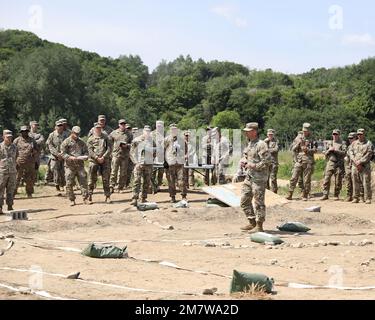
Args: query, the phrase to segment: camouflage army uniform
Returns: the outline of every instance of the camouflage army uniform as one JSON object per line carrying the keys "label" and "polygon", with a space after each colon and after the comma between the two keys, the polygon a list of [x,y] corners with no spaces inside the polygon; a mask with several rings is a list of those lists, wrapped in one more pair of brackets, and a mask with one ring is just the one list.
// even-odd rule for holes
{"label": "camouflage army uniform", "polygon": [[[107,198],[109,198],[111,194],[110,187],[110,156],[112,151],[111,144],[107,135],[101,134],[99,137],[94,134],[88,139],[87,143],[87,147],[90,161],[89,168],[88,184],[90,199],[92,197],[94,189],[95,189],[98,177],[98,170],[102,177],[104,193]],[[99,158],[104,158],[104,163],[100,164],[97,160]]]}
{"label": "camouflage army uniform", "polygon": [[[353,164],[350,158],[350,153],[352,148],[352,144],[356,141],[354,140],[347,148],[347,152],[344,160],[345,166],[345,180],[347,192],[347,197],[346,201],[350,203],[353,199],[353,181],[352,170]],[[360,184],[360,196],[363,200],[364,196],[364,190],[362,181],[359,178],[358,180]]]}
{"label": "camouflage army uniform", "polygon": [[232,146],[228,138],[224,136],[221,136],[214,140],[213,147],[213,159],[212,163],[215,165],[214,170],[213,179],[215,183],[219,182],[219,184],[226,184],[226,173],[228,166],[229,168],[229,163],[230,155],[232,151]]}
{"label": "camouflage army uniform", "polygon": [[[198,165],[198,163],[194,163],[194,162],[198,162],[196,158],[196,151],[194,147],[190,141],[189,142],[185,141],[185,163],[187,166],[190,165]],[[188,188],[189,186],[194,187],[195,185],[195,181],[194,170],[185,168],[184,171],[184,176],[185,184]]]}
{"label": "camouflage army uniform", "polygon": [[[212,134],[206,134],[202,139],[201,146],[202,164],[205,165],[212,165],[212,159],[213,145]],[[209,185],[211,179],[211,183],[214,185],[216,184],[216,180],[215,169],[211,170],[205,170],[204,184]],[[210,176],[211,174],[211,178],[210,180]]]}
{"label": "camouflage army uniform", "polygon": [[[134,169],[135,165],[133,162],[131,157],[129,155],[129,158],[127,170],[127,176],[126,183],[125,187],[127,188],[130,186],[132,179],[133,181],[134,173]],[[128,132],[129,136],[130,136],[130,140],[133,141],[135,137],[136,138],[133,134],[134,133]]]}
{"label": "camouflage army uniform", "polygon": [[39,174],[40,161],[41,153],[44,148],[45,143],[45,139],[43,135],[39,133],[35,132],[30,132],[30,137],[31,137],[36,141],[38,148],[38,152],[35,156],[35,173],[34,182],[37,182]]}
{"label": "camouflage army uniform", "polygon": [[18,151],[17,164],[17,174],[16,191],[19,186],[22,178],[24,179],[26,186],[26,192],[29,197],[34,193],[35,166],[35,157],[39,152],[38,147],[36,142],[33,138],[29,137],[25,140],[22,136],[15,138],[14,143],[17,147]]}
{"label": "camouflage army uniform", "polygon": [[66,140],[67,136],[63,133],[59,134],[56,130],[50,134],[48,138],[46,143],[49,150],[52,156],[50,164],[51,170],[53,174],[53,180],[56,187],[64,187],[66,183],[65,179],[64,160],[63,158],[59,158],[59,154],[61,154],[61,147],[62,143]]}
{"label": "camouflage army uniform", "polygon": [[[106,136],[110,136],[110,135],[114,130],[110,127],[106,125],[102,130],[102,133],[108,135]],[[94,133],[94,129],[96,128],[92,127],[94,128],[91,128],[89,132],[88,137],[91,137]]]}
{"label": "camouflage army uniform", "polygon": [[176,192],[176,186],[178,185],[182,198],[185,199],[187,194],[187,188],[184,177],[185,146],[185,140],[181,137],[175,137],[171,136],[166,137],[164,141],[165,155],[165,159],[168,165],[169,185],[169,192],[172,200],[175,200]]}
{"label": "camouflage army uniform", "polygon": [[303,194],[303,199],[307,200],[311,190],[311,180],[314,169],[315,162],[314,155],[317,151],[316,147],[314,146],[312,141],[304,137],[298,137],[293,144],[292,151],[297,153],[297,158],[293,170],[292,177],[290,181],[289,198],[291,198],[300,177],[302,172],[303,176],[304,187]]}
{"label": "camouflage army uniform", "polygon": [[[354,193],[353,198],[354,202],[358,202],[360,196],[361,188],[360,184],[363,183],[365,200],[370,201],[372,200],[371,177],[371,159],[373,155],[372,147],[372,143],[366,139],[364,142],[357,140],[352,145],[349,151],[349,156],[352,163],[353,192]],[[361,164],[361,168],[359,170],[355,164],[355,162],[359,162]]]}
{"label": "camouflage army uniform", "polygon": [[[160,164],[164,164],[165,159],[164,158],[164,151],[163,147],[164,143],[164,135],[160,133],[155,130],[155,131],[152,132],[152,137],[156,144],[157,150],[157,155],[155,161],[156,163]],[[157,189],[153,191],[157,191],[162,185],[163,181],[163,177],[166,170],[164,169],[157,169],[159,170],[154,170],[152,177],[154,189],[155,188]]]}
{"label": "camouflage army uniform", "polygon": [[[246,164],[252,163],[256,165],[256,169],[248,169],[246,177],[241,192],[241,207],[249,221],[256,221],[262,223],[265,221],[266,216],[265,195],[266,185],[267,183],[270,159],[268,148],[265,142],[257,138],[256,140],[250,141],[244,151],[242,161],[248,163]],[[252,202],[254,198],[255,211]]]}
{"label": "camouflage army uniform", "polygon": [[124,189],[126,186],[128,178],[128,168],[130,159],[130,155],[129,155],[132,138],[131,133],[117,129],[110,134],[113,145],[111,173],[110,186],[114,189],[118,185],[119,191]]}
{"label": "camouflage army uniform", "polygon": [[65,162],[65,175],[67,196],[68,196],[70,201],[75,201],[75,196],[73,188],[75,182],[75,178],[77,178],[81,188],[82,194],[84,200],[88,199],[88,192],[87,173],[84,166],[84,161],[80,160],[73,161],[69,160],[68,161],[69,157],[77,157],[88,156],[88,151],[87,146],[84,141],[78,138],[77,142],[69,136],[62,144],[61,147],[61,151],[63,155]]}
{"label": "camouflage army uniform", "polygon": [[[327,199],[329,194],[332,175],[335,177],[335,182],[334,197],[337,199],[339,196],[342,189],[342,183],[345,172],[345,167],[344,160],[347,150],[345,143],[341,139],[336,142],[332,140],[326,146],[326,150],[325,152],[327,164],[326,165],[323,185],[323,189],[324,199]],[[335,151],[328,152],[331,147],[335,148]]]}
{"label": "camouflage army uniform", "polygon": [[4,203],[4,194],[6,191],[6,203],[9,210],[13,205],[14,194],[16,190],[16,178],[17,174],[16,163],[16,159],[18,155],[17,147],[13,143],[8,146],[3,141],[0,145],[0,209]]}
{"label": "camouflage army uniform", "polygon": [[156,145],[151,136],[148,140],[143,134],[133,140],[131,148],[130,155],[132,161],[135,165],[134,170],[133,193],[133,200],[138,200],[141,192],[142,202],[146,201],[149,187],[151,182],[155,152]]}
{"label": "camouflage army uniform", "polygon": [[279,145],[278,140],[274,138],[271,140],[267,138],[263,141],[266,143],[270,153],[270,158],[271,162],[269,170],[269,174],[267,182],[267,189],[272,191],[273,193],[277,193],[278,191],[277,177],[279,165],[278,157],[279,149]]}

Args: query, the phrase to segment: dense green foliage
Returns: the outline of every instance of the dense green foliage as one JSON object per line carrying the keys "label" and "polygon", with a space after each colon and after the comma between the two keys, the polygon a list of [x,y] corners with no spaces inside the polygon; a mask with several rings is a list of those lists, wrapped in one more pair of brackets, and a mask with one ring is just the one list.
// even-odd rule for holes
{"label": "dense green foliage", "polygon": [[248,122],[258,121],[263,131],[269,127],[276,129],[280,140],[284,143],[293,139],[303,122],[311,122],[316,138],[328,139],[333,128],[340,128],[345,134],[360,127],[368,129],[370,138],[375,139],[375,79],[375,58],[370,58],[358,64],[341,68],[312,70],[302,75],[288,75],[268,70],[263,71],[251,70],[239,64],[228,62],[194,60],[181,56],[172,62],[163,61],[151,74],[139,56],[122,56],[117,59],[102,57],[96,54],[44,41],[29,32],[9,30],[0,32],[0,126],[13,129],[33,119],[39,119],[44,134],[52,129],[55,120],[61,117],[68,118],[73,125],[80,124],[87,133],[98,114],[106,114],[110,120],[110,125],[115,126],[120,117],[127,119],[132,125],[140,127],[145,124],[152,124],[158,119],[178,123],[182,129],[192,129],[210,124],[235,129]]}

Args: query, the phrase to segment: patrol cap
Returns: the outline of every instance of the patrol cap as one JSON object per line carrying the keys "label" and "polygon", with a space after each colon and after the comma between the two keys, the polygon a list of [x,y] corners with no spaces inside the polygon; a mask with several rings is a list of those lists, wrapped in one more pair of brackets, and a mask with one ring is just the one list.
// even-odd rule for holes
{"label": "patrol cap", "polygon": [[303,130],[304,132],[309,131],[310,131],[311,125],[310,123],[304,123],[303,126]]}
{"label": "patrol cap", "polygon": [[191,134],[191,132],[189,131],[185,131],[184,134],[184,136],[190,136]]}
{"label": "patrol cap", "polygon": [[145,131],[151,131],[151,127],[149,125],[145,125],[144,128]]}
{"label": "patrol cap", "polygon": [[254,130],[258,130],[259,128],[259,124],[255,122],[251,123],[246,124],[245,130],[244,128],[243,131],[249,132]]}
{"label": "patrol cap", "polygon": [[212,127],[211,126],[207,126],[206,129],[206,131],[212,130]]}
{"label": "patrol cap", "polygon": [[30,126],[35,125],[39,125],[37,121],[31,121],[30,124]]}
{"label": "patrol cap", "polygon": [[336,130],[333,130],[332,134],[335,135],[340,135],[341,133],[342,132],[338,129],[334,129]]}
{"label": "patrol cap", "polygon": [[124,128],[128,129],[132,129],[132,128],[130,124],[126,124],[126,127]]}
{"label": "patrol cap", "polygon": [[274,135],[275,134],[275,130],[273,129],[268,129],[267,132],[267,134],[273,134]]}
{"label": "patrol cap", "polygon": [[13,135],[12,131],[8,130],[4,130],[3,132],[3,136],[6,137],[13,137]]}
{"label": "patrol cap", "polygon": [[98,121],[105,120],[106,120],[106,116],[104,115],[99,115],[98,117]]}
{"label": "patrol cap", "polygon": [[61,126],[64,124],[59,120],[55,122],[55,125],[57,126]]}
{"label": "patrol cap", "polygon": [[120,119],[118,122],[118,124],[126,124],[126,120],[124,119]]}
{"label": "patrol cap", "polygon": [[164,121],[160,120],[158,120],[157,122],[156,120],[156,125],[164,125]]}
{"label": "patrol cap", "polygon": [[60,119],[59,122],[60,120],[61,124],[68,124],[68,123],[67,119]]}
{"label": "patrol cap", "polygon": [[357,134],[358,135],[364,135],[365,133],[365,129],[358,129]]}
{"label": "patrol cap", "polygon": [[20,131],[21,132],[25,132],[30,131],[28,127],[26,126],[21,126]]}
{"label": "patrol cap", "polygon": [[81,128],[79,126],[75,126],[72,128],[72,132],[78,134],[82,133],[81,132]]}
{"label": "patrol cap", "polygon": [[355,132],[351,132],[350,134],[349,132],[348,139],[355,139],[357,135],[357,133]]}
{"label": "patrol cap", "polygon": [[177,125],[175,124],[171,124],[170,127],[170,129],[178,129]]}
{"label": "patrol cap", "polygon": [[101,128],[103,127],[99,124],[101,123],[95,123],[94,126],[94,128]]}
{"label": "patrol cap", "polygon": [[131,129],[133,130],[131,131],[138,131],[140,129],[136,127]]}

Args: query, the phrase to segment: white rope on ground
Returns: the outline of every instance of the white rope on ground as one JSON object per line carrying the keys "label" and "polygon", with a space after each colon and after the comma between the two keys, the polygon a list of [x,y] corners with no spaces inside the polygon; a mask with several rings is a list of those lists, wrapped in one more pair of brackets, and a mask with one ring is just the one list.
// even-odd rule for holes
{"label": "white rope on ground", "polygon": [[[70,281],[75,281],[89,284],[94,285],[102,286],[125,290],[129,291],[149,293],[158,293],[175,294],[182,295],[197,296],[201,296],[204,294],[198,293],[194,293],[174,291],[161,290],[157,290],[137,288],[130,287],[113,284],[100,282],[91,280],[77,279],[67,280]],[[13,268],[7,267],[0,267],[0,270],[8,271],[12,271],[26,273],[36,273],[54,277],[63,278],[67,279],[67,275],[52,273],[36,270],[24,269]]]}
{"label": "white rope on ground", "polygon": [[[46,299],[61,300],[77,300],[75,299],[67,298],[57,297],[59,296],[54,296],[49,293],[45,291],[35,291],[29,288],[24,288],[27,289],[27,293],[29,293]],[[5,284],[0,283],[0,287],[3,288],[7,289],[14,292],[18,292],[20,293],[24,292],[24,290],[16,287]]]}
{"label": "white rope on ground", "polygon": [[288,283],[288,287],[290,288],[299,289],[328,289],[345,290],[362,291],[371,290],[375,290],[375,286],[359,287],[353,287],[333,286],[320,286],[304,284],[294,283]]}
{"label": "white rope on ground", "polygon": [[248,240],[248,237],[237,237],[215,238],[202,240],[174,239],[162,239],[158,240],[144,239],[138,239],[116,240],[112,241],[112,240],[99,241],[95,240],[96,241],[90,240],[65,240],[49,239],[34,237],[29,237],[17,236],[14,238],[29,240],[33,240],[49,242],[60,242],[75,243],[88,244],[92,243],[103,244],[129,243],[142,242],[153,242],[158,243],[163,242],[167,243],[186,242],[195,242],[193,243],[204,242],[224,241],[233,240]]}

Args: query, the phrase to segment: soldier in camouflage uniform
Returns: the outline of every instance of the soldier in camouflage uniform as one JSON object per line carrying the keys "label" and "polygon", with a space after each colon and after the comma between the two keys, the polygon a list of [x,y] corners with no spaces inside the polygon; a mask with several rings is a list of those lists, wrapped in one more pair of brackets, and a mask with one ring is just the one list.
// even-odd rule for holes
{"label": "soldier in camouflage uniform", "polygon": [[[133,162],[131,157],[130,156],[128,164],[127,179],[126,184],[126,188],[130,188],[129,187],[131,183],[134,179],[134,169],[135,165]],[[131,138],[132,141],[139,136],[139,129],[137,128],[131,128],[131,126],[129,125],[127,126],[127,130],[130,134]]]}
{"label": "soldier in camouflage uniform", "polygon": [[80,133],[81,131],[80,127],[75,126],[71,132],[71,136],[64,141],[61,146],[61,151],[63,158],[65,161],[65,174],[67,195],[69,198],[71,207],[76,205],[75,200],[76,199],[73,188],[75,179],[76,177],[78,180],[81,188],[83,199],[85,204],[89,204],[87,200],[89,196],[88,192],[87,173],[84,166],[84,161],[88,160],[88,151],[87,146],[84,141],[79,138]]}
{"label": "soldier in camouflage uniform", "polygon": [[[292,149],[294,145],[297,141],[299,139],[303,137],[303,131],[299,131],[297,136],[294,140],[291,146],[290,147],[290,151],[292,151],[293,157],[293,168],[297,161],[298,153],[292,150]],[[301,191],[302,194],[304,189],[303,173],[302,171],[298,180],[298,185]]]}
{"label": "soldier in camouflage uniform", "polygon": [[108,136],[102,133],[102,128],[100,124],[97,123],[94,125],[95,129],[94,134],[88,139],[87,144],[90,162],[89,167],[89,177],[88,181],[89,193],[89,204],[92,204],[92,197],[96,184],[98,176],[98,170],[102,177],[104,193],[106,198],[104,202],[111,203],[110,196],[111,196],[110,183],[110,156],[112,151],[110,142]]}
{"label": "soldier in camouflage uniform", "polygon": [[223,135],[220,128],[215,128],[213,131],[213,152],[212,157],[213,161],[212,161],[215,166],[214,170],[213,178],[216,183],[219,182],[219,184],[226,184],[226,175],[229,164],[230,156],[233,150],[232,145],[227,136]]}
{"label": "soldier in camouflage uniform", "polygon": [[303,137],[298,137],[294,142],[292,149],[293,152],[297,153],[297,160],[294,165],[292,177],[290,181],[290,187],[288,195],[286,198],[288,200],[292,200],[293,194],[300,176],[302,172],[303,174],[304,189],[302,197],[303,201],[307,201],[311,190],[311,180],[314,169],[315,160],[314,155],[317,151],[317,146],[313,142],[310,137],[311,137],[310,129],[311,125],[306,122],[303,126]]}
{"label": "soldier in camouflage uniform", "polygon": [[[202,161],[203,159],[202,164],[205,165],[212,165],[212,155],[213,149],[212,130],[214,130],[210,127],[207,127],[206,130],[206,134],[202,139],[200,149],[201,149]],[[216,180],[215,176],[214,169],[212,171],[207,169],[206,171],[205,169],[204,183],[207,185],[211,184],[210,183],[210,174],[211,176],[211,182],[214,186],[216,184]]]}
{"label": "soldier in camouflage uniform", "polygon": [[336,129],[337,130],[333,130],[333,140],[326,145],[326,149],[324,153],[326,157],[326,165],[323,186],[323,196],[321,200],[328,200],[329,196],[331,180],[332,176],[336,177],[335,178],[334,201],[339,201],[339,196],[342,189],[342,182],[345,172],[345,168],[344,159],[346,155],[347,149],[345,143],[342,141],[340,136],[341,134],[340,130]]}
{"label": "soldier in camouflage uniform", "polygon": [[[157,153],[155,161],[158,164],[164,164],[165,161],[164,156],[164,137],[165,139],[164,132],[164,122],[160,120],[156,122],[156,128],[157,129],[152,132],[152,136],[156,144],[157,149]],[[163,182],[163,177],[166,170],[164,169],[157,169],[159,170],[154,170],[152,178],[153,182],[154,189],[154,193],[155,193],[159,192]]]}
{"label": "soldier in camouflage uniform", "polygon": [[[99,115],[98,118],[98,123],[101,125],[102,129],[102,133],[107,135],[109,136],[113,131],[113,129],[107,125],[106,115]],[[95,130],[94,126],[90,131],[88,135],[88,137],[92,136]]]}
{"label": "soldier in camouflage uniform", "polygon": [[28,198],[31,198],[34,191],[35,165],[36,160],[36,156],[39,152],[38,146],[36,142],[33,138],[29,136],[29,128],[26,126],[22,126],[20,132],[20,136],[14,140],[14,144],[16,145],[18,150],[17,165],[17,178],[16,193],[22,179],[25,181],[26,187],[26,191]]}
{"label": "soldier in camouflage uniform", "polygon": [[71,130],[69,128],[69,124],[67,120],[68,119],[61,118],[63,119],[57,120],[61,123],[62,123],[64,130],[63,129],[64,138],[67,139],[71,134]]}
{"label": "soldier in camouflage uniform", "polygon": [[[185,162],[186,166],[192,165],[196,165],[198,164],[198,160],[196,155],[196,151],[194,145],[190,142],[191,132],[187,131],[184,133],[185,141]],[[196,186],[195,185],[195,181],[194,170],[185,168],[184,171],[184,176],[185,184],[187,188]]]}
{"label": "soldier in camouflage uniform", "polygon": [[134,139],[132,143],[130,154],[132,161],[135,165],[134,169],[133,196],[132,200],[131,205],[138,206],[139,196],[141,192],[141,202],[145,203],[147,200],[148,189],[151,183],[154,159],[156,155],[156,143],[152,140],[151,130],[150,126],[145,126],[142,135]]}
{"label": "soldier in camouflage uniform", "polygon": [[[350,159],[350,152],[353,144],[357,139],[357,134],[356,132],[352,132],[348,134],[347,148],[347,152],[344,160],[345,162],[345,180],[347,192],[347,197],[345,201],[348,202],[352,202],[353,200],[353,187],[352,166],[352,162]],[[359,179],[360,183],[360,195],[361,199],[364,199],[364,191],[362,182]]]}
{"label": "soldier in camouflage uniform", "polygon": [[64,131],[64,126],[60,121],[56,121],[55,125],[55,130],[49,136],[46,143],[49,150],[51,154],[51,170],[53,173],[53,180],[57,191],[60,192],[65,185],[66,184],[65,180],[64,161],[61,150],[61,146],[66,138]]}
{"label": "soldier in camouflage uniform", "polygon": [[16,159],[18,155],[18,151],[16,146],[12,142],[13,136],[12,132],[8,130],[3,130],[3,141],[0,145],[0,214],[4,214],[3,213],[2,207],[4,203],[4,195],[6,192],[6,202],[8,211],[13,210],[14,195],[16,188],[16,177],[17,173],[16,164]]}
{"label": "soldier in camouflage uniform", "polygon": [[185,142],[183,138],[179,133],[177,126],[174,124],[170,124],[170,134],[166,137],[164,141],[165,159],[168,165],[169,185],[169,191],[172,203],[176,203],[176,186],[178,185],[179,189],[181,192],[182,200],[186,200],[187,192],[187,187],[184,178],[184,172],[185,150]]}
{"label": "soldier in camouflage uniform", "polygon": [[119,128],[111,133],[110,137],[113,143],[112,161],[112,165],[110,182],[111,192],[114,192],[114,188],[118,185],[118,192],[123,192],[127,182],[128,178],[128,169],[130,158],[130,149],[132,140],[132,136],[130,132],[126,129],[126,121],[122,118],[119,122]]}
{"label": "soldier in camouflage uniform", "polygon": [[[244,149],[243,157],[240,162],[242,167],[248,171],[241,192],[241,207],[245,214],[250,224],[240,229],[244,231],[252,231],[254,228],[256,232],[263,232],[263,223],[265,222],[266,214],[265,197],[266,187],[270,162],[270,154],[267,146],[265,142],[259,139],[258,134],[258,123],[248,123],[244,130],[249,141],[248,146]],[[253,198],[255,203],[255,211],[253,205]]]}
{"label": "soldier in camouflage uniform", "polygon": [[279,165],[278,157],[279,149],[279,145],[278,141],[275,137],[275,130],[271,129],[270,128],[267,132],[267,138],[263,141],[267,144],[270,154],[271,158],[271,162],[269,170],[269,176],[267,182],[267,189],[277,194],[278,190],[277,177]]}
{"label": "soldier in camouflage uniform", "polygon": [[31,121],[30,124],[30,136],[36,141],[38,148],[39,153],[35,155],[35,175],[34,182],[37,182],[39,177],[39,172],[40,162],[41,152],[43,151],[45,143],[45,139],[43,135],[42,134],[38,132],[39,128],[39,125],[37,121]]}
{"label": "soldier in camouflage uniform", "polygon": [[372,199],[371,178],[371,160],[373,156],[373,147],[372,143],[365,138],[365,130],[360,128],[357,132],[358,140],[354,142],[349,152],[349,156],[352,163],[352,172],[353,184],[354,190],[353,203],[358,203],[360,195],[360,182],[364,183],[363,184],[366,204],[371,204]]}

